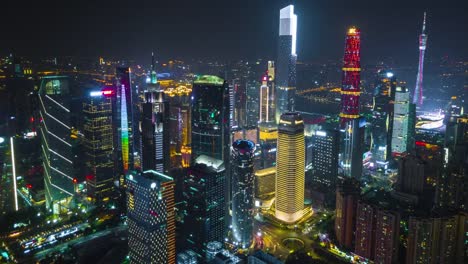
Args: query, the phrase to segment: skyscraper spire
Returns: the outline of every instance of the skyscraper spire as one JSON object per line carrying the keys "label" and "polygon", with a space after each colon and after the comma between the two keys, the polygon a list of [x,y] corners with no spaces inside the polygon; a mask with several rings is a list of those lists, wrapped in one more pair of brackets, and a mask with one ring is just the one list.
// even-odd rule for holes
{"label": "skyscraper spire", "polygon": [[157,77],[155,69],[155,62],[154,57],[154,53],[152,50],[152,62],[151,66],[150,81],[151,84],[156,84],[157,82]]}
{"label": "skyscraper spire", "polygon": [[422,33],[425,34],[426,20],[426,12],[424,12],[423,25],[422,29]]}
{"label": "skyscraper spire", "polygon": [[426,12],[424,12],[424,17],[423,21],[422,32],[420,36],[419,37],[419,58],[418,71],[416,84],[414,92],[413,101],[413,103],[419,106],[423,105],[423,77],[424,57],[427,40],[427,36],[425,32],[426,26]]}

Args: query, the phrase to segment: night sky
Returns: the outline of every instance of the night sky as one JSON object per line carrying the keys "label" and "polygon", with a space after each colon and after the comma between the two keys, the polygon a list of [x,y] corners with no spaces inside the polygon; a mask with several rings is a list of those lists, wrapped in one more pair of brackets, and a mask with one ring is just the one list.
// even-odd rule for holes
{"label": "night sky", "polygon": [[342,56],[345,31],[349,25],[358,25],[362,31],[362,56],[364,61],[371,62],[392,57],[397,64],[413,63],[417,58],[417,43],[424,11],[428,10],[428,32],[429,36],[427,52],[429,57],[437,58],[444,55],[457,58],[468,58],[468,17],[466,13],[468,1],[441,0],[435,1],[404,0],[387,1],[367,0],[312,0],[285,1],[265,0],[193,0],[189,1],[169,0],[142,0],[44,1],[9,1],[8,5],[2,3],[0,18],[0,55],[12,52],[21,55],[36,57],[69,55],[82,56],[111,56],[122,58],[145,59],[153,48],[161,58],[180,58],[184,59],[212,57],[222,59],[255,58],[275,58],[279,8],[294,2],[298,16],[298,59],[306,61],[338,59]]}

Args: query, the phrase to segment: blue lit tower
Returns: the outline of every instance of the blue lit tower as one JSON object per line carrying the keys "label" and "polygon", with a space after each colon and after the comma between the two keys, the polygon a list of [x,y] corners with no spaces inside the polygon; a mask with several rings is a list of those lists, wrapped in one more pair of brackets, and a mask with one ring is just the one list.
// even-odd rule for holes
{"label": "blue lit tower", "polygon": [[231,151],[232,159],[231,164],[232,174],[232,225],[234,238],[239,244],[241,248],[248,248],[251,244],[253,236],[253,221],[254,199],[254,160],[255,144],[248,140],[236,140],[232,145]]}
{"label": "blue lit tower", "polygon": [[297,16],[294,12],[294,5],[290,5],[280,10],[279,36],[278,51],[277,57],[275,78],[276,92],[276,123],[278,123],[281,115],[286,112],[294,110],[294,100],[296,85],[296,64],[297,58],[296,49],[297,27]]}
{"label": "blue lit tower", "polygon": [[166,264],[175,264],[175,211],[174,188],[174,179],[156,171],[151,170],[136,174],[129,173],[126,177],[127,181],[126,195],[128,223],[128,240],[130,263],[143,264],[143,263]]}
{"label": "blue lit tower", "polygon": [[72,204],[76,180],[73,176],[73,159],[71,133],[72,127],[70,106],[71,108],[71,97],[70,95],[71,87],[69,78],[64,76],[48,76],[43,78],[40,85],[39,94],[40,109],[39,113],[40,117],[40,129],[42,153],[44,172],[46,207],[55,214],[63,213],[69,210]]}
{"label": "blue lit tower", "polygon": [[169,145],[169,106],[168,101],[166,101],[163,89],[158,85],[157,80],[156,73],[154,69],[154,55],[153,60],[150,81],[145,92],[145,101],[142,105],[141,128],[141,148],[142,170],[155,170],[159,172],[167,172],[169,169],[170,160]]}
{"label": "blue lit tower", "polygon": [[427,41],[427,34],[425,33],[426,23],[426,14],[424,11],[424,17],[423,21],[422,32],[420,36],[419,37],[419,56],[418,71],[415,89],[414,91],[413,102],[415,104],[418,106],[422,106],[423,102],[423,76],[424,58]]}

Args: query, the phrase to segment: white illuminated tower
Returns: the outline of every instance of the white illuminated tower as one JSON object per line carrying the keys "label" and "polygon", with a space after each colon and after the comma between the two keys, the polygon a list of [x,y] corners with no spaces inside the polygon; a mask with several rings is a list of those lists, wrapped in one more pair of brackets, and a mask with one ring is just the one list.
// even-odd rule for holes
{"label": "white illuminated tower", "polygon": [[265,122],[269,122],[270,114],[270,89],[268,85],[268,76],[264,75],[262,79],[262,84],[260,87],[260,104],[259,123]]}
{"label": "white illuminated tower", "polygon": [[413,101],[413,103],[419,106],[422,106],[423,102],[423,73],[424,59],[425,49],[426,51],[427,36],[425,32],[426,22],[426,13],[424,13],[424,17],[422,31],[421,35],[419,37],[419,57],[418,72],[416,84],[414,92]]}
{"label": "white illuminated tower", "polygon": [[279,36],[278,51],[275,76],[276,80],[276,121],[278,124],[281,114],[294,110],[294,100],[296,85],[296,65],[297,57],[296,50],[297,28],[297,16],[294,12],[294,5],[290,5],[280,10]]}

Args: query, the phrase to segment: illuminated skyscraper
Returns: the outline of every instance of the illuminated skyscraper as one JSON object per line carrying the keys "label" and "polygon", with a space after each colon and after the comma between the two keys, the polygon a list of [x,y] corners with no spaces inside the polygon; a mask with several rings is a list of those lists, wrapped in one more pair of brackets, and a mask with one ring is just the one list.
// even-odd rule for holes
{"label": "illuminated skyscraper", "polygon": [[91,91],[85,99],[83,103],[84,125],[84,144],[87,170],[86,179],[88,196],[92,197],[97,202],[101,201],[106,198],[109,198],[112,193],[114,184],[113,144],[112,111],[112,97],[116,94],[113,89],[104,88],[103,90]]}
{"label": "illuminated skyscraper", "polygon": [[191,157],[191,150],[190,146],[191,142],[191,101],[192,85],[187,83],[180,83],[175,85],[175,87],[169,87],[165,88],[164,92],[166,96],[166,99],[169,103],[170,114],[169,121],[170,156],[171,163],[170,168],[187,167],[190,165]]}
{"label": "illuminated skyscraper", "polygon": [[229,139],[230,135],[229,131],[230,127],[230,106],[228,86],[224,80],[215,76],[204,75],[197,78],[194,82],[192,90],[192,151],[194,159],[200,155],[206,155],[213,158],[228,161],[229,157]]}
{"label": "illuminated skyscraper", "polygon": [[335,188],[338,175],[339,138],[339,133],[334,130],[317,130],[312,136],[311,143],[312,141],[312,180],[314,184],[320,184],[325,186]]}
{"label": "illuminated skyscraper", "polygon": [[354,236],[356,217],[356,210],[357,204],[359,197],[360,192],[359,183],[356,179],[350,178],[346,178],[338,184],[336,192],[336,215],[334,228],[336,237],[339,245],[349,249],[353,248],[354,240]]}
{"label": "illuminated skyscraper", "polygon": [[400,243],[399,245],[400,237],[400,214],[395,211],[379,209],[377,212],[376,217],[375,237],[374,244],[374,259],[376,263],[390,264],[398,262]]}
{"label": "illuminated skyscraper", "polygon": [[373,204],[368,201],[360,200],[357,205],[356,214],[355,243],[355,248],[354,252],[358,255],[374,261],[376,263],[390,264],[398,262],[398,254],[400,234],[400,215],[398,212],[384,209],[380,204]]}
{"label": "illuminated skyscraper", "polygon": [[394,110],[396,87],[396,79],[393,72],[381,70],[378,74],[378,78],[374,93],[373,99],[372,118],[371,122],[372,128],[372,145],[371,147],[373,158],[376,162],[378,167],[383,168],[388,165],[388,162],[391,156],[391,143],[393,130]]}
{"label": "illuminated skyscraper", "polygon": [[251,245],[253,237],[253,222],[254,200],[254,159],[255,145],[252,141],[246,140],[236,140],[232,145],[232,157],[231,162],[232,174],[232,224],[234,239],[239,243],[241,248],[247,248]]}
{"label": "illuminated skyscraper", "polygon": [[184,235],[184,240],[180,247],[183,249],[189,249],[193,250],[200,256],[206,256],[206,248],[208,243],[214,241],[222,242],[227,234],[227,216],[228,216],[226,203],[227,183],[225,168],[223,161],[209,157],[205,155],[199,155],[188,170],[188,174],[184,181],[183,199],[187,203],[184,214],[185,216],[182,231]]}
{"label": "illuminated skyscraper", "polygon": [[375,224],[375,214],[376,208],[370,204],[363,201],[358,201],[356,211],[356,216],[355,239],[355,248],[354,252],[358,255],[369,259],[373,259],[373,244]]}
{"label": "illuminated skyscraper", "polygon": [[363,160],[364,136],[366,121],[362,116],[361,118],[351,120],[346,123],[344,128],[340,130],[341,134],[340,143],[340,155],[339,160],[340,174],[345,177],[349,177],[354,178],[359,180],[362,176]]}
{"label": "illuminated skyscraper", "polygon": [[[440,217],[439,216],[429,217],[410,217],[408,223],[408,233],[406,253],[406,263],[410,264],[423,263],[465,263],[463,262],[456,262],[455,260],[457,253],[457,236],[460,235],[464,236],[464,234],[459,231],[458,218],[456,214],[452,216]],[[461,227],[461,231],[467,227]]]}
{"label": "illuminated skyscraper", "polygon": [[275,61],[268,61],[267,68],[268,80],[270,87],[270,95],[269,93],[270,99],[270,105],[269,103],[270,108],[269,112],[271,117],[270,120],[275,121],[276,121],[275,117],[276,113],[276,92],[275,81],[276,83],[275,76]]}
{"label": "illuminated skyscraper", "polygon": [[260,113],[259,122],[268,122],[269,114],[269,88],[267,84],[268,80],[268,78],[265,74],[262,79],[262,84],[260,88]]}
{"label": "illuminated skyscraper", "polygon": [[207,75],[203,75],[194,80],[191,99],[192,119],[192,160],[195,160],[198,156],[203,155],[222,161],[227,168],[224,170],[227,186],[225,205],[227,209],[230,206],[231,198],[231,183],[229,175],[230,143],[230,130],[233,125],[233,94],[225,80],[216,76]]}
{"label": "illuminated skyscraper", "polygon": [[305,149],[304,126],[303,120],[299,113],[293,112],[288,112],[281,115],[280,121],[278,125],[278,143],[277,162],[276,166],[277,170],[276,185],[276,208],[275,215],[279,220],[290,223],[295,222],[303,216],[304,202],[305,170]]}
{"label": "illuminated skyscraper", "polygon": [[297,16],[294,12],[294,5],[290,5],[280,10],[279,36],[278,51],[275,76],[276,96],[276,123],[278,123],[282,114],[289,111],[294,111],[294,99],[296,87],[296,67],[297,57],[296,50],[297,28]]}
{"label": "illuminated skyscraper", "polygon": [[259,139],[261,151],[261,157],[262,163],[260,167],[263,168],[268,168],[276,165],[276,160],[278,132],[278,126],[273,122],[271,123],[260,123],[258,127],[259,131]]}
{"label": "illuminated skyscraper", "polygon": [[157,82],[156,72],[154,70],[154,58],[153,61],[150,81],[145,92],[145,101],[142,105],[141,126],[141,147],[142,170],[155,170],[162,173],[166,173],[169,169],[170,165],[170,155],[169,150],[170,146],[169,129],[169,105],[165,98],[164,92]]}
{"label": "illuminated skyscraper", "polygon": [[413,149],[414,143],[414,139],[415,127],[414,129],[415,121],[415,105],[411,103],[409,90],[403,86],[397,86],[396,89],[395,95],[393,128],[392,137],[392,145],[391,147],[392,155],[397,157],[409,152]]}
{"label": "illuminated skyscraper", "polygon": [[71,100],[70,93],[71,87],[69,78],[64,76],[47,76],[42,79],[39,91],[40,114],[40,131],[42,147],[42,155],[44,171],[46,207],[55,214],[58,214],[69,210],[73,206],[72,202],[75,191],[76,180],[73,175],[73,160],[71,131],[72,127],[71,116]]}
{"label": "illuminated skyscraper", "polygon": [[151,263],[158,264],[162,263],[175,264],[175,220],[174,183],[173,178],[152,170],[137,174],[129,173],[127,176],[127,187],[126,191],[127,197],[128,237],[130,263]]}
{"label": "illuminated skyscraper", "polygon": [[426,162],[420,158],[413,155],[409,155],[399,160],[398,166],[399,164],[398,177],[396,187],[397,190],[408,194],[418,195],[422,194],[425,188],[426,184],[427,169]]}
{"label": "illuminated skyscraper", "polygon": [[133,169],[133,111],[131,81],[130,72],[130,68],[126,67],[116,67],[116,90],[117,100],[115,115],[117,129],[116,130],[116,148],[118,161],[117,164],[117,173],[125,174],[129,170]]}
{"label": "illuminated skyscraper", "polygon": [[267,74],[262,77],[262,83],[260,87],[260,108],[259,123],[266,123],[273,122],[275,113],[274,110],[274,85],[272,81],[270,81],[270,77]]}
{"label": "illuminated skyscraper", "polygon": [[349,121],[359,118],[359,107],[360,109],[359,100],[361,91],[360,90],[360,70],[361,72],[360,63],[360,30],[355,27],[350,27],[346,35],[344,58],[343,58],[341,100],[341,105],[340,120],[342,127]]}
{"label": "illuminated skyscraper", "polygon": [[445,138],[444,154],[443,171],[437,176],[436,193],[436,203],[437,207],[445,209],[447,208],[465,210],[468,206],[468,149],[468,115],[460,115],[456,113],[451,113],[447,119],[447,126]]}
{"label": "illuminated skyscraper", "polygon": [[352,27],[348,30],[345,42],[345,49],[343,61],[343,68],[341,96],[341,101],[340,124],[342,134],[341,139],[340,160],[339,164],[344,176],[360,179],[362,172],[362,157],[365,120],[359,117],[360,79],[360,30],[355,27]]}
{"label": "illuminated skyscraper", "polygon": [[244,129],[245,128],[250,128],[255,127],[258,125],[259,119],[260,104],[259,91],[259,83],[257,80],[253,79],[246,82],[246,102],[245,106],[246,112],[246,121]]}

